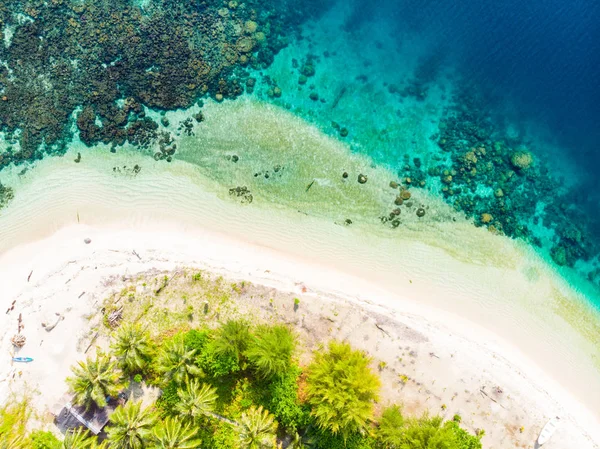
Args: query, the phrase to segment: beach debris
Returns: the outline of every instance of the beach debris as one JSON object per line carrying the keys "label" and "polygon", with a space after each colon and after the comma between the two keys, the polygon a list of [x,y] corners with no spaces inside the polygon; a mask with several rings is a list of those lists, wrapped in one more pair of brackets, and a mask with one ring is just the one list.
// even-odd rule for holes
{"label": "beach debris", "polygon": [[141,260],[141,256],[135,251],[137,250],[133,250],[132,252],[134,256],[135,255],[139,260]]}
{"label": "beach debris", "polygon": [[485,392],[485,386],[482,386],[479,391],[482,395],[488,398],[500,406],[504,409],[506,408],[500,403],[496,400],[490,396]]}
{"label": "beach debris", "polygon": [[85,244],[89,244],[91,243],[91,239],[89,238],[85,238],[84,241]]}
{"label": "beach debris", "polygon": [[16,303],[16,300],[12,300],[14,301],[12,302],[10,307],[7,309],[6,314],[7,314],[12,311],[13,311]]}
{"label": "beach debris", "polygon": [[433,352],[431,352],[429,353],[430,357],[435,357],[439,359],[440,357]]}
{"label": "beach debris", "polygon": [[375,323],[376,328],[378,329],[386,335],[391,338],[391,335],[377,323]]}
{"label": "beach debris", "polygon": [[21,348],[25,345],[26,341],[26,337],[24,335],[20,334],[15,334],[11,339],[12,344],[17,348]]}
{"label": "beach debris", "polygon": [[95,333],[86,349],[84,352],[85,353],[87,353],[94,343],[99,335],[99,331]]}
{"label": "beach debris", "polygon": [[52,331],[57,325],[60,321],[64,320],[64,316],[61,314],[57,312],[56,314],[57,318],[55,322],[53,324],[49,324],[46,322],[42,322],[41,325],[48,332]]}
{"label": "beach debris", "polygon": [[315,182],[315,180],[312,180],[312,182],[310,182],[306,188],[305,192],[309,192],[307,191],[312,187]]}
{"label": "beach debris", "polygon": [[107,319],[110,326],[113,328],[117,327],[122,318],[123,307],[122,306],[117,309],[113,311],[109,314]]}
{"label": "beach debris", "polygon": [[84,290],[78,297],[79,300],[86,292]]}
{"label": "beach debris", "polygon": [[22,315],[20,312],[18,319],[18,333],[20,333],[24,328],[24,324],[22,322]]}
{"label": "beach debris", "polygon": [[77,156],[74,160],[75,163],[79,163],[81,160],[81,153],[79,152],[78,151]]}
{"label": "beach debris", "polygon": [[33,270],[31,270],[27,278],[27,282],[29,282],[33,272]]}

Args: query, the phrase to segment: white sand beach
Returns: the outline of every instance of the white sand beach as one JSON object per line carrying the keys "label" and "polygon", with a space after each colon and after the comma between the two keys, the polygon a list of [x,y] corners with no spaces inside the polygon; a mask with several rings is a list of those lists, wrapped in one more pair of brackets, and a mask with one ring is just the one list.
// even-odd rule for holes
{"label": "white sand beach", "polygon": [[[389,316],[425,336],[422,350],[440,354],[440,360],[422,356],[412,370],[431,385],[433,412],[440,411],[436,401],[456,407],[476,425],[485,429],[484,447],[514,447],[507,437],[510,425],[523,447],[532,447],[537,433],[550,416],[562,415],[565,424],[545,448],[595,448],[600,444],[600,377],[597,315],[585,304],[583,293],[569,286],[550,266],[523,244],[473,227],[430,198],[415,196],[415,201],[427,204],[429,222],[408,218],[403,228],[378,230],[373,223],[357,221],[364,200],[367,208],[380,209],[375,199],[393,196],[385,190],[390,174],[370,166],[369,161],[343,154],[343,148],[292,116],[269,119],[270,110],[236,108],[222,113],[239,122],[234,134],[204,128],[202,147],[182,146],[182,160],[167,164],[138,153],[72,148],[65,157],[45,159],[22,175],[19,170],[4,174],[2,182],[16,189],[13,202],[0,212],[0,309],[7,310],[16,301],[12,312],[0,315],[0,398],[24,384],[40,393],[35,402],[42,408],[49,407],[65,393],[64,380],[71,364],[85,355],[77,340],[86,331],[86,315],[93,311],[124,275],[140,274],[150,269],[172,270],[178,267],[202,267],[236,279],[309,294],[312,305],[331,297]],[[313,150],[316,144],[347,170],[370,170],[365,191],[338,188],[323,162],[315,195],[301,212],[267,201],[281,193],[271,186],[261,188],[247,179],[232,179],[228,186],[248,184],[254,193],[255,201],[243,206],[223,188],[226,172],[217,170],[215,153],[240,151],[240,142],[246,142],[243,125],[260,137],[259,121],[264,130],[275,128]],[[10,337],[16,332],[18,315],[22,314],[27,344],[19,354],[35,358],[29,365],[12,365]],[[503,401],[491,402],[478,392],[482,386],[502,387]],[[57,320],[56,312],[65,317],[49,333],[40,324]],[[354,214],[352,227],[337,224],[344,214]],[[340,210],[337,216],[316,208],[330,204]],[[356,199],[356,206],[337,203],[343,195]],[[460,404],[450,405],[453,389],[460,393]],[[265,144],[248,141],[246,151],[252,155],[252,145],[265,149]],[[383,343],[378,347],[392,357],[399,356]],[[82,151],[82,163],[72,163],[77,151]],[[136,175],[130,170],[136,163],[142,168]],[[302,157],[302,147],[288,150]],[[272,152],[267,155],[268,163],[276,162]]]}

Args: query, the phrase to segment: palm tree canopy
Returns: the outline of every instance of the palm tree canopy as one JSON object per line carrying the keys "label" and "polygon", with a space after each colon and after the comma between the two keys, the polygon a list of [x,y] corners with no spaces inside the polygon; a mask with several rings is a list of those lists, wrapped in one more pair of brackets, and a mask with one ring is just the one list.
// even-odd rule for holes
{"label": "palm tree canopy", "polygon": [[91,437],[87,429],[80,426],[79,428],[67,433],[62,443],[62,449],[91,449],[95,440]]}
{"label": "palm tree canopy", "polygon": [[265,377],[270,377],[278,375],[282,375],[290,368],[293,353],[295,348],[295,338],[293,334],[287,326],[279,325],[273,326],[261,326],[257,329],[255,337],[246,352],[248,359],[256,368],[259,374]]}
{"label": "palm tree canopy", "polygon": [[110,425],[107,432],[111,449],[143,449],[149,440],[152,434],[152,429],[157,419],[153,412],[148,408],[142,409],[141,402],[131,401],[125,405],[118,407],[110,417]]}
{"label": "palm tree canopy", "polygon": [[246,350],[251,339],[250,328],[249,324],[244,320],[229,320],[219,328],[214,343],[215,352],[218,354],[229,355],[233,355],[239,361]]}
{"label": "palm tree canopy", "polygon": [[320,427],[336,434],[340,431],[344,436],[354,432],[364,432],[373,416],[373,402],[377,400],[380,386],[380,380],[369,368],[370,359],[361,351],[353,350],[349,344],[332,341],[329,346],[329,350],[315,353],[314,359],[307,371],[307,398],[312,407],[312,413]]}
{"label": "palm tree canopy", "polygon": [[100,407],[104,407],[107,403],[107,398],[117,396],[121,387],[119,383],[119,373],[116,366],[116,362],[110,360],[110,356],[99,352],[94,359],[88,357],[85,362],[79,360],[76,365],[71,368],[74,376],[66,379],[67,383],[74,394],[74,402],[84,406],[89,410],[94,404]]}
{"label": "palm tree canopy", "polygon": [[275,433],[277,430],[277,424],[273,416],[261,406],[257,408],[253,406],[243,413],[240,419],[239,425],[240,439],[240,445],[242,449],[265,449],[275,447]]}
{"label": "palm tree canopy", "polygon": [[201,370],[195,364],[196,349],[192,349],[188,350],[185,346],[183,338],[175,337],[167,342],[161,350],[157,359],[157,370],[163,373],[165,381],[173,380],[180,384],[194,376],[198,376],[202,374]]}
{"label": "palm tree canopy", "polygon": [[377,430],[377,437],[383,444],[386,449],[395,449],[400,447],[404,431],[403,427],[404,425],[404,419],[401,412],[401,408],[397,405],[386,408],[383,412]]}
{"label": "palm tree canopy", "polygon": [[180,399],[179,403],[175,406],[176,410],[184,417],[189,420],[195,421],[202,416],[212,416],[215,403],[217,399],[216,389],[207,384],[200,383],[196,378],[187,382],[183,388],[178,389],[177,393]]}
{"label": "palm tree canopy", "polygon": [[197,438],[197,433],[189,423],[185,424],[178,419],[173,417],[167,417],[164,421],[160,421],[153,429],[153,439],[150,445],[151,449],[193,449],[200,448],[202,442]]}
{"label": "palm tree canopy", "polygon": [[146,366],[152,357],[153,349],[149,334],[142,330],[141,326],[137,324],[125,324],[120,327],[111,346],[120,364],[124,371],[131,373],[139,372]]}

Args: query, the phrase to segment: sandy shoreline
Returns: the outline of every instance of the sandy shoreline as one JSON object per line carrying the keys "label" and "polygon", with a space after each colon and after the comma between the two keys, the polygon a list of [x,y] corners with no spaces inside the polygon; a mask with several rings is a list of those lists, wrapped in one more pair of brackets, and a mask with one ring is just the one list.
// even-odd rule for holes
{"label": "sandy shoreline", "polygon": [[[1,379],[6,378],[10,336],[16,326],[16,312],[23,311],[26,333],[31,342],[23,351],[39,362],[20,368],[25,372],[24,381],[48,378],[49,372],[59,380],[69,373],[69,365],[83,356],[77,349],[77,337],[85,331],[86,321],[81,317],[95,308],[109,291],[107,279],[134,274],[151,269],[171,270],[179,266],[201,267],[242,279],[284,290],[299,291],[304,287],[316,296],[329,294],[349,299],[364,308],[405,318],[433,341],[442,342],[441,335],[459,342],[452,350],[460,353],[466,343],[470,345],[471,362],[454,366],[462,378],[482,375],[476,361],[487,367],[510,395],[531,402],[527,407],[528,416],[521,419],[528,431],[538,428],[551,414],[561,414],[569,419],[562,436],[547,447],[568,447],[560,444],[580,440],[578,447],[595,447],[590,440],[578,435],[583,427],[594,432],[594,416],[509,343],[500,341],[492,334],[479,326],[458,317],[391,294],[366,280],[345,274],[332,267],[320,266],[285,254],[204,231],[185,231],[174,226],[161,225],[142,230],[120,230],[115,227],[94,227],[72,225],[43,240],[18,247],[0,256],[0,283],[8,287],[0,305],[5,309],[14,298],[18,302],[14,313],[2,316],[2,367]],[[66,319],[48,334],[40,325],[40,320],[56,312],[63,313]],[[58,390],[44,393],[45,406],[50,406],[64,391]],[[437,351],[449,351],[452,344],[440,347],[439,342]],[[7,382],[1,382],[0,391],[6,393]],[[91,238],[91,244],[84,244],[84,238]],[[37,346],[37,340],[45,340],[44,345]],[[492,415],[499,412],[492,407],[489,411]],[[589,436],[597,441],[598,434]],[[491,440],[490,447],[498,447]]]}
{"label": "sandy shoreline", "polygon": [[[423,221],[405,208],[402,226],[394,229],[382,226],[377,215],[387,212],[395,194],[388,184],[394,175],[365,158],[351,154],[341,143],[326,137],[300,119],[277,109],[249,103],[238,102],[213,108],[205,105],[206,118],[196,140],[182,137],[177,159],[169,164],[125,148],[112,155],[106,148],[88,149],[75,143],[63,158],[46,158],[24,172],[19,168],[2,171],[2,183],[15,189],[14,201],[0,212],[0,307],[6,310],[16,298],[15,312],[0,315],[2,367],[7,357],[18,314],[23,312],[28,339],[45,341],[26,346],[32,356],[48,362],[24,367],[34,380],[42,377],[65,378],[73,361],[81,357],[76,342],[86,323],[82,317],[94,309],[108,292],[111,279],[152,269],[171,270],[179,266],[207,267],[234,277],[293,291],[302,283],[322,296],[337,296],[392,316],[412,315],[439,348],[452,352],[439,335],[456,335],[455,344],[479,356],[463,366],[453,378],[459,385],[464,376],[480,379],[485,372],[520,391],[530,432],[558,411],[570,415],[578,424],[564,437],[576,442],[581,428],[600,434],[600,327],[597,313],[586,305],[585,285],[571,285],[524,243],[495,235],[452,214],[447,205],[415,189],[412,200],[428,209]],[[228,189],[248,185],[254,197],[252,204],[242,204]],[[282,177],[268,181],[253,174],[286,162]],[[342,182],[341,169],[369,175],[368,184]],[[39,323],[55,320],[57,311],[66,317],[49,335]],[[241,154],[240,161],[233,167],[228,155]],[[305,186],[313,178],[316,183],[308,194]],[[347,218],[354,219],[351,227],[339,224]],[[83,154],[80,164],[72,162],[79,151]],[[579,447],[594,447],[585,437]],[[0,389],[4,388],[5,372],[0,373]],[[174,124],[183,117],[169,116]],[[491,418],[501,410],[489,410]]]}

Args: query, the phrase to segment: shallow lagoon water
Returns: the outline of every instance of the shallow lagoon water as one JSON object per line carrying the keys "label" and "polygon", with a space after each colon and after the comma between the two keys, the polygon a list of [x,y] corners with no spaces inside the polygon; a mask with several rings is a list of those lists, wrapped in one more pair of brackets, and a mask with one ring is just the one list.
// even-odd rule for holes
{"label": "shallow lagoon water", "polygon": [[[597,412],[598,398],[589,389],[599,378],[598,314],[590,309],[582,290],[564,280],[556,270],[523,243],[475,227],[434,196],[415,194],[414,203],[424,205],[428,213],[421,219],[407,212],[404,226],[393,229],[382,225],[377,215],[388,209],[394,194],[388,183],[392,173],[321,133],[314,127],[282,109],[251,101],[238,101],[221,104],[208,104],[205,108],[205,121],[193,128],[198,137],[181,138],[180,158],[170,164],[154,160],[151,155],[125,149],[115,154],[96,148],[73,147],[63,158],[47,158],[21,175],[19,169],[3,173],[2,182],[15,188],[15,200],[0,215],[1,251],[50,234],[63,226],[74,223],[141,228],[169,221],[187,229],[204,228],[281,251],[373,281],[382,288],[400,296],[460,316],[496,334],[501,340],[510,342],[563,385],[568,385],[580,401]],[[251,204],[243,204],[238,195],[230,195],[229,189],[244,184],[254,196]],[[284,176],[264,179],[253,174],[272,169],[274,164],[282,164]],[[354,178],[359,171],[367,173],[369,182],[360,186]],[[341,166],[354,176],[343,182]],[[83,155],[80,164],[72,162],[78,151]],[[312,179],[318,180],[309,191],[305,189]],[[226,157],[235,154],[240,158],[237,163]],[[349,226],[340,221],[350,217],[353,222]],[[136,164],[142,169],[137,174],[131,170]]]}
{"label": "shallow lagoon water", "polygon": [[[430,2],[423,11],[421,26],[417,17],[372,12],[361,17],[353,16],[355,3],[339,5],[318,21],[306,24],[302,40],[292,40],[269,67],[252,73],[259,81],[253,94],[219,104],[208,100],[202,109],[205,121],[194,125],[192,137],[177,132],[178,125],[200,109],[164,113],[172,125],[160,128],[179,134],[173,162],[153,161],[152,152],[121,146],[114,155],[104,146],[88,148],[76,140],[65,155],[1,171],[0,182],[15,189],[15,199],[0,214],[0,253],[78,221],[89,225],[142,227],[172,221],[185,228],[206,228],[282,251],[376,281],[381,288],[462,317],[495,333],[526,355],[598,415],[600,400],[598,382],[600,371],[600,315],[591,305],[600,305],[598,290],[581,275],[591,268],[580,262],[577,271],[556,267],[546,251],[539,251],[524,243],[480,229],[439,198],[442,185],[435,181],[425,189],[410,189],[412,206],[402,205],[398,228],[380,219],[391,214],[398,191],[388,184],[397,180],[405,158],[449,162],[449,156],[441,152],[435,138],[440,120],[452,105],[452,96],[468,62],[449,51],[440,57],[425,98],[401,95],[389,87],[409,79],[426,56],[439,55],[439,35],[454,30],[446,22],[432,27],[430,18],[441,7]],[[590,152],[568,153],[564,138],[548,132],[549,124],[530,113],[531,97],[520,99],[518,89],[502,103],[491,103],[497,115],[508,111],[506,120],[494,117],[503,133],[523,138],[556,178],[565,177],[556,190],[572,188],[578,195],[593,158],[579,157]],[[299,85],[299,69],[307,58],[315,60],[316,74]],[[484,86],[489,71],[473,72],[473,80]],[[278,98],[268,94],[273,85],[265,80],[274,80],[283,94]],[[340,136],[339,126],[349,129],[348,136]],[[78,151],[83,155],[80,164],[73,163]],[[366,184],[356,182],[360,174],[367,176]],[[160,120],[161,114],[148,110],[148,115]],[[381,10],[396,11],[396,5],[386,5]],[[415,209],[422,207],[426,216],[418,217]]]}

